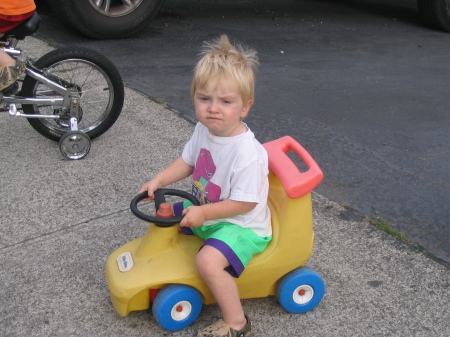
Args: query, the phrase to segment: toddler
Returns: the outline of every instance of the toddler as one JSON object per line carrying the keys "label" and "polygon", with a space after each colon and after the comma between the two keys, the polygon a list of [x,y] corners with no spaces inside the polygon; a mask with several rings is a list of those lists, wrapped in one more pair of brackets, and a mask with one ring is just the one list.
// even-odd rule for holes
{"label": "toddler", "polygon": [[181,156],[142,187],[139,192],[148,192],[149,198],[154,199],[154,191],[175,182],[192,175],[192,192],[202,204],[199,206],[174,204],[174,212],[185,216],[179,224],[183,231],[189,231],[205,240],[196,258],[196,269],[215,297],[222,312],[222,319],[198,333],[197,337],[251,336],[251,321],[243,311],[235,278],[239,277],[253,256],[261,252],[266,248],[272,237],[270,213],[267,203],[269,185],[268,180],[268,162],[267,153],[244,121],[254,101],[255,72],[258,65],[258,59],[255,51],[239,45],[232,45],[225,34],[210,43],[204,43],[203,56],[194,69],[191,92],[198,121],[192,136],[185,146]]}

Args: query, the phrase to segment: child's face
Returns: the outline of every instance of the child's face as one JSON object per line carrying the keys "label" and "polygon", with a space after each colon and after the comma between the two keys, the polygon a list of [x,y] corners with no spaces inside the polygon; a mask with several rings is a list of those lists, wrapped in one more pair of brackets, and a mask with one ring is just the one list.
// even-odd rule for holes
{"label": "child's face", "polygon": [[215,80],[209,80],[204,88],[197,88],[194,94],[194,100],[196,115],[197,119],[208,128],[211,133],[216,136],[229,137],[237,135],[246,131],[245,127],[241,122],[247,115],[252,104],[252,100],[243,103],[242,97],[238,89],[237,82],[229,81],[219,86]]}

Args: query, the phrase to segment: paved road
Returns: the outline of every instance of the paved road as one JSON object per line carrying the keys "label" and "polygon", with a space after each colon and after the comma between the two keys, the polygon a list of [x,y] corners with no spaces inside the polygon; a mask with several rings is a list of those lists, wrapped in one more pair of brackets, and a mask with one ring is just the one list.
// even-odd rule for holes
{"label": "paved road", "polygon": [[44,12],[44,21],[38,35],[59,45],[84,45],[101,51],[114,61],[129,86],[165,104],[189,120],[193,120],[193,110],[189,95],[190,76],[202,41],[222,33],[255,47],[259,52],[261,63],[257,86],[256,103],[247,121],[262,142],[288,134],[300,141],[311,152],[325,172],[325,180],[316,191],[365,217],[382,220],[411,240],[445,260],[450,262],[449,160],[450,88],[450,35],[429,29],[420,23],[415,0],[364,0],[200,1],[180,1],[168,0],[161,12],[149,27],[134,37],[125,40],[97,41],[81,37]]}

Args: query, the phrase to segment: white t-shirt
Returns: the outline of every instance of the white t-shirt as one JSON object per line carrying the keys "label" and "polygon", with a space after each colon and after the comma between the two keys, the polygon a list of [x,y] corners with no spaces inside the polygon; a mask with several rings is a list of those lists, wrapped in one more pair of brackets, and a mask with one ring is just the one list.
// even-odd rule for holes
{"label": "white t-shirt", "polygon": [[217,202],[228,199],[239,201],[258,203],[254,209],[246,213],[230,217],[206,221],[204,225],[211,225],[221,222],[229,222],[243,227],[252,229],[258,236],[265,237],[272,235],[270,211],[267,202],[269,186],[268,177],[268,158],[266,150],[255,138],[253,132],[247,127],[247,132],[231,137],[220,137],[210,134],[208,129],[202,123],[197,123],[191,139],[186,143],[182,155],[183,160],[188,164],[194,167],[192,191],[202,204]]}

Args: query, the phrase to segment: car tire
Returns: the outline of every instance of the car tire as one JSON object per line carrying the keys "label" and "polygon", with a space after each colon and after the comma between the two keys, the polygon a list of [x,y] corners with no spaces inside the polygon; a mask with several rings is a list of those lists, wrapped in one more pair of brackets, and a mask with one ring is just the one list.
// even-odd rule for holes
{"label": "car tire", "polygon": [[125,0],[121,0],[110,3],[111,5],[109,9],[102,8],[103,5],[97,6],[93,0],[47,0],[52,10],[62,21],[67,23],[80,33],[86,36],[97,39],[124,38],[135,34],[147,26],[156,15],[161,7],[163,0],[128,0],[134,5],[130,7],[125,5]]}
{"label": "car tire", "polygon": [[425,23],[436,29],[441,30],[446,32],[450,32],[450,0],[418,0],[417,3],[420,15]]}
{"label": "car tire", "polygon": [[315,271],[310,268],[305,267],[301,267],[296,269],[283,277],[278,284],[277,289],[277,297],[280,303],[285,310],[291,313],[300,314],[311,310],[319,304],[325,293],[325,286],[323,280]]}

